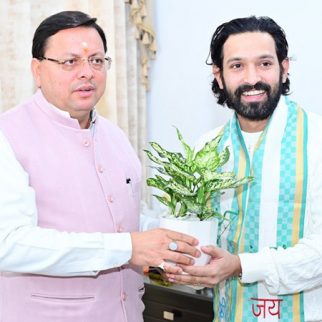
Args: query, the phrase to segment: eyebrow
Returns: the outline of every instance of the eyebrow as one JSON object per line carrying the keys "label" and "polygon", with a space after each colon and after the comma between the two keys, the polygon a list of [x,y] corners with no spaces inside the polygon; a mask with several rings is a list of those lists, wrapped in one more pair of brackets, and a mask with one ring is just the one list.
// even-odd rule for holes
{"label": "eyebrow", "polygon": [[[65,56],[78,57],[82,57],[82,55],[76,53],[70,52],[66,52],[61,55]],[[89,55],[89,57],[100,55],[106,56],[105,55],[105,53],[101,52],[96,52],[94,53]]]}
{"label": "eyebrow", "polygon": [[[234,57],[227,60],[227,62],[228,64],[234,62],[242,61],[244,59],[241,57]],[[257,58],[258,59],[274,59],[274,56],[269,54],[264,54],[266,55],[262,55]]]}

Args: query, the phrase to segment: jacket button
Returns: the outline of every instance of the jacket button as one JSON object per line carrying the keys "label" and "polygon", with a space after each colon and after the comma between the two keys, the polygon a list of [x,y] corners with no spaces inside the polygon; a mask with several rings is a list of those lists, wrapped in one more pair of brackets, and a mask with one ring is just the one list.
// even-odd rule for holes
{"label": "jacket button", "polygon": [[109,203],[113,203],[114,199],[113,199],[112,195],[108,195],[106,198]]}
{"label": "jacket button", "polygon": [[86,139],[83,141],[83,146],[88,147],[90,145],[90,141]]}
{"label": "jacket button", "polygon": [[98,171],[101,173],[105,172],[104,171],[104,167],[101,165],[98,166]]}
{"label": "jacket button", "polygon": [[122,301],[126,301],[127,297],[127,295],[124,291],[121,296]]}
{"label": "jacket button", "polygon": [[124,232],[124,229],[120,224],[117,228],[117,232],[119,233]]}

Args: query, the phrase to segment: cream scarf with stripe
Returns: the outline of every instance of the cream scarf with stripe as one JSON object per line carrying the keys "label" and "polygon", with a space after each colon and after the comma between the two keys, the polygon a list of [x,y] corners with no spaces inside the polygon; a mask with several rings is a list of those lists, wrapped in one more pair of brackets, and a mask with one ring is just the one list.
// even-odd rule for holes
{"label": "cream scarf with stripe", "polygon": [[[268,124],[258,140],[254,150],[252,164],[248,154],[237,119],[235,115],[223,129],[223,137],[221,141],[221,148],[229,146],[231,153],[231,158],[222,171],[228,171],[232,169],[240,176],[252,175],[256,178],[253,183],[244,186],[236,191],[227,191],[221,198],[219,203],[214,200],[217,209],[223,213],[227,210],[232,210],[229,221],[221,225],[221,237],[218,244],[233,253],[256,252],[266,247],[289,247],[293,245],[303,236],[307,181],[307,117],[304,111],[294,103],[282,97]],[[220,284],[220,286],[215,288],[214,303],[215,321],[235,322],[270,321],[304,321],[304,307],[302,294],[279,296],[269,295],[263,283],[241,284],[238,279],[234,278]]]}

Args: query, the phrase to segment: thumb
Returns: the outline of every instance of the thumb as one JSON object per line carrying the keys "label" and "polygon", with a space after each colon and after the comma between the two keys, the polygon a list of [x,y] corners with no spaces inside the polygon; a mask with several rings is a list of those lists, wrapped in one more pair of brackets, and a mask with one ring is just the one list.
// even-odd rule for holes
{"label": "thumb", "polygon": [[208,246],[202,246],[201,248],[202,252],[203,252],[208,255],[209,255],[213,258],[221,257],[222,253],[222,251],[219,247],[215,247],[215,246],[210,245]]}

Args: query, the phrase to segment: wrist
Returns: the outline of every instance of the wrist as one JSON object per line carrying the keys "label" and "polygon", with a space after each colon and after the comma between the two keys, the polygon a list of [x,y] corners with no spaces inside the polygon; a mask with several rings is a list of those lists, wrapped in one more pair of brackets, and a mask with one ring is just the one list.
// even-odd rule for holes
{"label": "wrist", "polygon": [[242,268],[240,259],[238,255],[235,255],[236,260],[236,264],[235,268],[236,267],[235,271],[234,276],[238,277],[240,280],[242,277]]}

